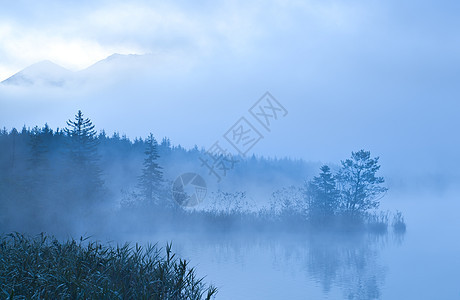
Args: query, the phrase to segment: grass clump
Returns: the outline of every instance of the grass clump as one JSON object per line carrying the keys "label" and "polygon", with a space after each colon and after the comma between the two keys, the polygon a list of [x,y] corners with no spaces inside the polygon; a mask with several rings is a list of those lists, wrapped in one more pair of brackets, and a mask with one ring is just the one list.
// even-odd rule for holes
{"label": "grass clump", "polygon": [[401,212],[397,211],[393,218],[392,224],[394,232],[399,233],[405,233],[406,229],[406,224],[403,216]]}
{"label": "grass clump", "polygon": [[[0,236],[0,298],[5,299],[211,299],[218,291],[212,286],[208,286],[203,282],[203,278],[197,278],[194,268],[190,268],[187,261],[177,258],[171,251],[171,243],[163,250],[154,245],[149,245],[144,248],[138,245],[132,247],[128,244],[120,246],[103,245],[97,242],[88,241],[82,238],[78,242],[72,239],[61,243],[55,238],[41,234],[33,239],[17,233]],[[165,255],[161,255],[162,251],[166,251]]]}
{"label": "grass clump", "polygon": [[389,213],[387,212],[382,212],[378,213],[366,214],[366,220],[367,226],[370,232],[377,234],[383,234],[387,232],[389,220]]}

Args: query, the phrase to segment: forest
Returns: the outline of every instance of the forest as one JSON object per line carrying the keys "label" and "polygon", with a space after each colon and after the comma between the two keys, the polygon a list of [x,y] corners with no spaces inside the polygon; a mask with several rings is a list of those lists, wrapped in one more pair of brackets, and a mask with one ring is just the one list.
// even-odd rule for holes
{"label": "forest", "polygon": [[[116,133],[109,136],[102,130],[97,132],[94,123],[80,111],[73,118],[68,120],[65,128],[53,130],[48,126],[7,130],[5,127],[0,133],[0,146],[2,150],[0,158],[0,227],[4,232],[15,231],[37,233],[51,231],[66,234],[83,230],[95,233],[116,227],[123,231],[180,230],[211,230],[223,231],[246,230],[283,230],[307,232],[311,230],[328,230],[344,232],[365,232],[384,233],[391,227],[398,232],[406,230],[402,213],[378,211],[379,205],[387,190],[384,178],[378,175],[380,167],[378,157],[372,157],[370,151],[360,150],[352,153],[350,157],[337,164],[329,166],[297,160],[233,156],[233,160],[238,162],[231,175],[213,189],[209,186],[204,204],[194,207],[185,207],[172,196],[172,182],[185,166],[192,167],[207,150],[197,148],[187,149],[180,146],[173,146],[168,138],[162,138],[159,144],[152,133],[146,138],[129,139]],[[254,193],[262,196],[263,200],[252,198]]]}

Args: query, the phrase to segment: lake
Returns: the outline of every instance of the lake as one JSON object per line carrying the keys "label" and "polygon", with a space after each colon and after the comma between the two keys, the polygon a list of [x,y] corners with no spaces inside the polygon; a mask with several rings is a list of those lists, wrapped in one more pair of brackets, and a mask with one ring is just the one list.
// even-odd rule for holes
{"label": "lake", "polygon": [[397,234],[389,227],[388,233],[380,235],[370,234],[320,234],[284,233],[230,233],[210,235],[204,232],[193,234],[153,234],[147,237],[131,235],[129,240],[135,241],[154,242],[158,241],[160,245],[173,241],[173,249],[181,256],[190,260],[192,266],[196,266],[199,276],[206,276],[205,282],[213,283],[220,289],[216,299],[460,299],[460,205],[455,193],[440,193],[416,196],[404,194],[389,194],[382,202],[381,209],[394,211],[397,209],[403,212],[407,226],[406,234]]}

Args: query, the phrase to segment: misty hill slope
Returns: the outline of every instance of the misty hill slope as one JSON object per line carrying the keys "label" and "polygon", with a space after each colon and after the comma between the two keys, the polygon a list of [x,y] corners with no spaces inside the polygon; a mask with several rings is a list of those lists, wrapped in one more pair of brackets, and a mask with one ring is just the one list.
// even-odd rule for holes
{"label": "misty hill slope", "polygon": [[140,55],[132,54],[125,55],[115,53],[104,59],[97,62],[85,69],[75,72],[66,69],[50,61],[46,60],[29,66],[0,83],[6,85],[10,85],[26,87],[39,86],[55,87],[74,86],[78,86],[89,83],[95,84],[104,82],[108,82],[119,79],[121,80],[134,77],[142,77],[144,71],[155,69],[152,67],[159,64],[155,61],[155,57],[149,54]]}
{"label": "misty hill slope", "polygon": [[87,68],[80,71],[80,73],[92,73],[107,72],[120,71],[125,68],[129,68],[137,66],[141,66],[144,62],[145,64],[151,55],[124,54],[114,53],[106,58],[99,61],[95,63]]}
{"label": "misty hill slope", "polygon": [[152,55],[146,54],[142,55],[132,54],[119,54],[115,53],[102,60],[95,63],[87,68],[77,72],[77,74],[82,82],[89,83],[99,83],[115,81],[123,81],[129,78],[138,78],[143,76],[144,71],[149,69],[154,63]]}
{"label": "misty hill slope", "polygon": [[74,72],[66,69],[50,61],[46,60],[34,64],[24,69],[3,81],[2,80],[2,84],[21,86],[43,85],[48,86],[54,86],[58,87],[63,86],[68,82],[74,79]]}

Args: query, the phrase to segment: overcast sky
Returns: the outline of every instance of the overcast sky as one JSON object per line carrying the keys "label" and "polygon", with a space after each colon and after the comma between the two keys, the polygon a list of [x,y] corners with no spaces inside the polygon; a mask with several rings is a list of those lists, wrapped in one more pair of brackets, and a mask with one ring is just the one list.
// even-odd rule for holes
{"label": "overcast sky", "polygon": [[234,55],[243,55],[249,58],[263,53],[276,51],[273,46],[283,53],[295,53],[301,49],[305,56],[298,59],[308,60],[307,54],[315,55],[333,53],[339,50],[344,52],[341,57],[346,56],[353,52],[359,55],[382,55],[381,59],[400,58],[415,60],[422,58],[432,61],[454,59],[458,62],[460,21],[458,17],[459,1],[243,1],[196,1],[192,4],[187,1],[5,1],[0,11],[0,79],[4,79],[23,68],[35,62],[47,59],[74,70],[81,69],[114,53],[154,53],[173,52],[181,56],[186,55],[198,60],[204,56],[219,53],[223,56]]}
{"label": "overcast sky", "polygon": [[47,59],[72,70],[80,70],[114,53],[131,54],[152,54],[156,61],[149,68],[164,63],[164,69],[134,81],[131,76],[122,83],[83,95],[78,91],[62,92],[12,91],[0,88],[1,126],[14,127],[41,125],[47,122],[54,127],[65,125],[65,120],[80,108],[94,119],[99,129],[104,128],[110,132],[117,130],[130,136],[146,136],[151,130],[158,136],[168,135],[177,143],[207,147],[219,137],[268,89],[290,111],[288,116],[255,150],[258,154],[299,157],[311,160],[336,161],[355,149],[366,148],[393,163],[395,171],[400,161],[411,160],[410,166],[425,164],[425,170],[444,170],[459,165],[456,156],[460,143],[459,127],[460,67],[460,1],[196,1],[192,4],[187,1],[46,1],[9,1],[2,4],[0,11],[0,79],[4,79],[32,63]]}

